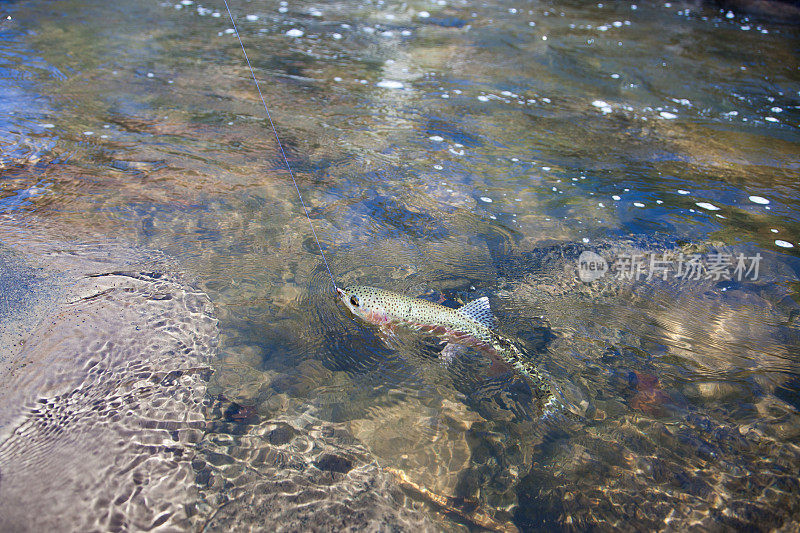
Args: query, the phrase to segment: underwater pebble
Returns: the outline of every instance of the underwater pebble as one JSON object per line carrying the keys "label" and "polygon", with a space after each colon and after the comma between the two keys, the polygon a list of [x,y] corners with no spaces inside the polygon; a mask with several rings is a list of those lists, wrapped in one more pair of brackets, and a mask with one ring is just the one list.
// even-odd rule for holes
{"label": "underwater pebble", "polygon": [[480,200],[487,203],[492,203],[493,201],[492,199],[488,197],[483,196],[479,198],[481,199]]}
{"label": "underwater pebble", "polygon": [[663,111],[662,110],[659,114],[662,118],[667,119],[676,119],[678,115],[669,112]]}
{"label": "underwater pebble", "polygon": [[769,116],[765,117],[765,119],[766,121],[776,123],[774,122],[779,122],[779,120],[777,118]]}
{"label": "underwater pebble", "polygon": [[422,11],[418,13],[417,16],[421,18],[428,18],[430,17],[430,13],[426,11]]}
{"label": "underwater pebble", "polygon": [[775,244],[780,247],[787,248],[792,248],[795,246],[791,243],[783,240],[777,239],[779,240],[775,240]]}
{"label": "underwater pebble", "polygon": [[85,131],[82,133],[86,136],[90,136],[94,134],[94,132],[92,131]]}
{"label": "underwater pebble", "polygon": [[773,233],[777,233],[780,231],[777,229],[773,229],[775,228],[769,230]]}
{"label": "underwater pebble", "polygon": [[645,204],[641,202],[634,202],[633,204],[634,206],[642,208],[645,207]]}
{"label": "underwater pebble", "polygon": [[50,128],[54,128],[55,126],[54,124],[50,123],[43,123],[39,125],[41,126],[40,127],[48,129]]}
{"label": "underwater pebble", "polygon": [[612,198],[613,200],[617,201],[621,200],[621,197],[618,195],[613,195]]}
{"label": "underwater pebble", "polygon": [[256,21],[260,18],[257,15],[249,14],[247,15],[246,16],[246,20],[251,21]]}
{"label": "underwater pebble", "polygon": [[305,34],[304,33],[303,31],[299,29],[294,28],[289,30],[284,34],[290,37],[301,37]]}
{"label": "underwater pebble", "polygon": [[485,102],[489,100],[490,99],[486,96],[484,95],[480,95],[476,98],[480,101]]}
{"label": "underwater pebble", "polygon": [[696,202],[695,206],[696,205],[704,209],[712,211],[716,211],[720,209],[720,208],[710,203],[706,202]]}
{"label": "underwater pebble", "polygon": [[771,202],[767,199],[760,196],[751,195],[750,197],[749,195],[749,200],[754,203],[759,204],[765,205],[770,203]]}
{"label": "underwater pebble", "polygon": [[682,189],[678,189],[677,192],[682,195],[686,195],[690,194],[690,191],[687,191]]}
{"label": "underwater pebble", "polygon": [[429,140],[437,142],[441,142],[444,141],[444,138],[440,136],[436,135],[434,135],[429,137]]}

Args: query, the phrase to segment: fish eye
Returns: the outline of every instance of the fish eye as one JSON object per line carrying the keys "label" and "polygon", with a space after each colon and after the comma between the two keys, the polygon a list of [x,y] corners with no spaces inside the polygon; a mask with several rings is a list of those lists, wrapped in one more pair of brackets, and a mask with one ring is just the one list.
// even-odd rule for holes
{"label": "fish eye", "polygon": [[359,307],[359,301],[357,297],[355,296],[351,296],[350,301],[351,304],[355,307]]}

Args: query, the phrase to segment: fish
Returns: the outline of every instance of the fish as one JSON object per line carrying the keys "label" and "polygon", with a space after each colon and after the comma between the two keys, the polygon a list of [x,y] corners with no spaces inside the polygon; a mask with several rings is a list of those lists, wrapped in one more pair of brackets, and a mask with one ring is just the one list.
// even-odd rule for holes
{"label": "fish", "polygon": [[340,300],[352,314],[365,322],[378,326],[384,335],[391,337],[396,326],[433,335],[440,338],[442,342],[471,347],[490,357],[494,365],[509,367],[526,381],[538,400],[545,400],[553,394],[549,382],[535,364],[527,358],[513,342],[494,330],[495,320],[487,297],[478,298],[456,309],[423,299],[415,298],[378,288],[366,286],[352,286],[347,288],[336,288]]}

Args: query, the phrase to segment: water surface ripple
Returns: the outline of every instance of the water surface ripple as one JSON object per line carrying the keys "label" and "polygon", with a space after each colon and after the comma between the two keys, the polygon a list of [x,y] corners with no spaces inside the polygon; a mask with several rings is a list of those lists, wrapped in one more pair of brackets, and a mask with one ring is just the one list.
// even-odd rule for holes
{"label": "water surface ripple", "polygon": [[[387,343],[378,329],[355,320],[339,305],[222,5],[193,1],[123,3],[34,0],[0,7],[0,382],[0,529],[167,528],[214,531],[259,529],[267,519],[279,529],[503,530],[796,529],[800,521],[800,447],[800,281],[800,81],[797,16],[790,3],[752,3],[764,12],[729,11],[709,2],[379,1],[230,1],[239,29],[338,285],[373,285],[455,307],[487,295],[503,335],[513,340],[552,382],[556,400],[545,413],[535,410],[525,383],[511,373],[497,373],[480,353],[467,349],[447,365],[436,339],[403,332]],[[579,278],[580,257],[601,258],[609,272],[594,281]],[[57,487],[36,484],[57,474]]]}

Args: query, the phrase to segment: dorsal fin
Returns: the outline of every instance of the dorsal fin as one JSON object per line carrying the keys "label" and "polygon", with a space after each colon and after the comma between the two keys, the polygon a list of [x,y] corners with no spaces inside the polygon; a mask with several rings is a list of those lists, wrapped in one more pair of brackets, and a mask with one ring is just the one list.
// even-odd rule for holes
{"label": "dorsal fin", "polygon": [[475,320],[486,327],[491,328],[494,326],[494,317],[491,310],[488,297],[482,297],[468,303],[457,309],[458,312]]}

